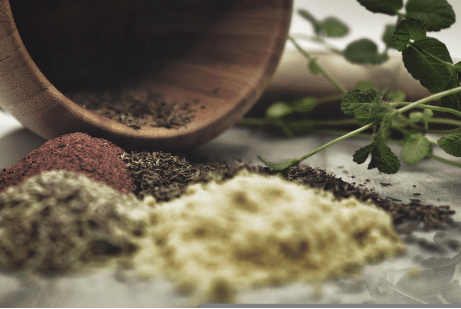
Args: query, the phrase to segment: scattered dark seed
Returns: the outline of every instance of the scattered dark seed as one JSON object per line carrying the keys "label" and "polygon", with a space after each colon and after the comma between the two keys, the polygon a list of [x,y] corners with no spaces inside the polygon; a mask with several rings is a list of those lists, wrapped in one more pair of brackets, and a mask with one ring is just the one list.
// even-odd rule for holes
{"label": "scattered dark seed", "polygon": [[[85,92],[68,94],[68,97],[77,104],[97,114],[117,121],[137,130],[144,126],[172,128],[177,128],[185,126],[193,119],[195,110],[190,103],[184,103],[168,102],[159,95],[138,89],[123,89],[119,91],[91,92]],[[198,104],[198,99],[193,101]]]}
{"label": "scattered dark seed", "polygon": [[[193,164],[183,159],[168,153],[158,152],[150,153],[146,152],[134,153],[129,154],[125,153],[122,157],[130,174],[133,178],[136,188],[134,193],[140,198],[150,194],[160,201],[165,201],[177,198],[184,193],[188,184],[193,183],[204,183],[214,180],[219,182],[234,177],[240,170],[245,169],[253,173],[270,174],[271,170],[266,167],[249,165],[248,163],[241,161],[230,164]],[[319,188],[331,192],[338,199],[344,199],[352,196],[362,201],[370,201],[390,214],[397,229],[409,233],[415,230],[427,230],[444,228],[457,225],[452,218],[455,212],[447,206],[422,205],[420,199],[411,199],[409,203],[403,203],[402,200],[389,197],[382,198],[374,191],[353,183],[349,183],[319,168],[313,168],[309,166],[297,166],[290,169],[285,178],[289,181],[300,183],[315,188]]]}

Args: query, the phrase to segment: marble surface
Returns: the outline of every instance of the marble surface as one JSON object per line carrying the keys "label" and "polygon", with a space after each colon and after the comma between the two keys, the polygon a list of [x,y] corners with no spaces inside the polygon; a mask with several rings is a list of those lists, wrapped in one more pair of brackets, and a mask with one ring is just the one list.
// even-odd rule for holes
{"label": "marble surface", "polygon": [[[416,235],[436,244],[441,244],[442,250],[435,252],[426,250],[416,245],[408,245],[407,255],[375,265],[368,265],[355,277],[330,281],[321,288],[303,283],[295,283],[275,288],[266,288],[238,292],[238,303],[295,304],[388,304],[461,303],[459,251],[443,244],[448,240],[461,242],[461,232],[453,230],[443,232],[435,231]],[[140,281],[120,277],[112,269],[103,269],[88,275],[28,279],[12,274],[0,273],[0,307],[182,307],[191,305],[191,299],[176,293],[171,283],[158,279]],[[394,198],[407,202],[417,193],[422,194],[418,197],[424,204],[447,205],[457,211],[454,217],[456,221],[461,222],[461,169],[452,167],[433,160],[426,160],[414,166],[403,166],[397,175],[386,175],[366,168],[366,164],[358,165],[351,160],[353,152],[366,144],[367,140],[356,138],[337,144],[302,163],[321,168],[349,182],[354,182],[372,188],[382,196]],[[281,161],[306,154],[335,137],[327,135],[317,135],[288,139],[277,138],[260,131],[238,126],[234,126],[212,141],[193,150],[195,154],[207,158],[211,161],[233,161],[243,159],[252,164],[261,164],[255,155],[261,155],[272,161]],[[379,38],[383,23],[395,21],[389,16],[348,14],[359,7],[355,0],[337,1],[335,6],[329,6],[323,1],[297,0],[295,4],[295,10],[304,6],[321,19],[332,14],[356,26],[348,39],[336,41],[337,46],[343,46],[352,39],[365,36]],[[0,167],[8,167],[44,143],[43,139],[30,132],[8,114],[0,111]],[[454,39],[461,28],[459,23],[456,27],[433,35],[446,42],[450,51],[456,51],[453,56],[461,57],[460,41]],[[295,15],[290,32],[294,34],[307,31],[306,24]],[[451,0],[456,12],[461,14],[461,1]],[[410,276],[415,269],[419,269],[419,277]],[[399,147],[394,147],[395,152],[399,154]],[[317,48],[306,43],[307,48]],[[438,155],[447,156],[437,151]],[[384,182],[392,185],[383,186]]]}
{"label": "marble surface", "polygon": [[[293,304],[410,304],[461,302],[459,281],[461,274],[459,263],[460,252],[447,246],[436,252],[426,250],[416,245],[408,245],[406,255],[375,265],[368,265],[356,276],[331,281],[320,287],[298,282],[274,288],[269,287],[255,290],[243,290],[237,294],[238,303]],[[176,293],[171,282],[160,279],[139,280],[120,277],[116,271],[108,268],[90,274],[47,278],[25,279],[12,274],[0,274],[0,306],[76,307],[180,307],[193,305],[192,299]],[[430,160],[422,162],[415,166],[404,166],[397,175],[386,175],[373,170],[367,170],[365,165],[358,165],[351,160],[352,153],[368,141],[361,139],[352,139],[336,145],[302,163],[321,168],[347,181],[373,188],[382,196],[400,199],[405,202],[414,197],[413,193],[422,193],[418,197],[424,204],[449,205],[456,211],[455,220],[461,222],[461,182],[461,170]],[[194,155],[206,158],[210,161],[233,161],[243,159],[251,164],[259,164],[256,155],[262,155],[270,160],[279,161],[302,155],[331,140],[334,136],[320,135],[288,139],[281,139],[257,130],[235,126],[214,140],[193,150]],[[1,145],[16,144],[17,155],[26,153],[42,143],[24,129],[18,127],[0,137]],[[415,234],[435,244],[449,240],[461,243],[461,232],[453,230],[443,232],[435,231]],[[417,280],[407,277],[418,268],[426,276]],[[431,257],[433,262],[428,268],[426,264]],[[392,184],[384,186],[380,183]],[[393,149],[398,153],[398,148]]]}

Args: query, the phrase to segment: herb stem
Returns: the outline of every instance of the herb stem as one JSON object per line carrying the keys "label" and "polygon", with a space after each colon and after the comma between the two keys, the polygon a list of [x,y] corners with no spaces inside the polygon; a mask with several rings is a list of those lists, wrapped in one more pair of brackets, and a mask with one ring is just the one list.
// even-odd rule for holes
{"label": "herb stem", "polygon": [[[346,87],[345,87],[338,81],[328,72],[320,65],[317,62],[317,65],[319,69],[321,74],[326,78],[338,89],[345,95],[348,91]],[[315,58],[311,56],[308,52],[299,45],[293,37],[289,36],[288,39],[289,40],[293,43],[296,48],[307,60],[311,61],[315,60]]]}
{"label": "herb stem", "polygon": [[461,117],[461,111],[454,110],[454,109],[437,106],[427,105],[423,105],[425,106],[420,106],[421,108],[426,109],[443,112],[448,113],[450,113],[457,116]]}
{"label": "herb stem", "polygon": [[339,101],[343,99],[344,94],[337,94],[335,95],[331,95],[325,96],[321,98],[318,99],[318,104],[321,104],[330,102]]}
{"label": "herb stem", "polygon": [[[429,102],[434,101],[446,96],[460,92],[461,92],[461,86],[455,88],[447,90],[431,95],[419,100],[405,106],[401,108],[396,111],[398,113],[402,113],[416,107],[427,108],[427,105],[423,107],[424,106],[418,106]],[[454,111],[451,109],[446,109],[449,110]]]}
{"label": "herb stem", "polygon": [[327,43],[323,38],[316,36],[310,36],[303,34],[294,34],[292,35],[293,39],[295,37],[313,42],[324,45],[329,51],[342,55],[342,51],[332,45]]}
{"label": "herb stem", "polygon": [[445,124],[457,126],[460,126],[461,128],[461,121],[456,120],[452,119],[444,118],[432,118],[431,120],[430,118],[430,123]]}
{"label": "herb stem", "polygon": [[452,161],[441,157],[433,154],[431,154],[427,155],[431,158],[443,163],[454,166],[459,167],[461,167],[461,163]]}
{"label": "herb stem", "polygon": [[372,127],[380,121],[375,121],[373,122],[368,124],[337,138],[334,140],[327,143],[313,151],[303,156],[296,160],[298,163],[325,149],[333,145],[346,139],[354,136]]}

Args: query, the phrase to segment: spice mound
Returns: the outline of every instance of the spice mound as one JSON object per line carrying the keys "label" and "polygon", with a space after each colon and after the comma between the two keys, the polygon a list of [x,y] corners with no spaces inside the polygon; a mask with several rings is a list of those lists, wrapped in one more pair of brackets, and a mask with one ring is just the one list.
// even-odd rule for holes
{"label": "spice mound", "polygon": [[[154,207],[150,215],[149,235],[155,246],[144,245],[134,258],[141,274],[147,275],[156,269],[178,284],[179,290],[203,296],[210,301],[231,301],[235,291],[240,288],[279,284],[295,280],[320,281],[356,271],[367,262],[376,262],[404,251],[404,246],[394,230],[391,217],[385,212],[372,205],[361,202],[352,197],[338,201],[331,193],[289,182],[277,176],[265,176],[243,172],[230,180],[219,183],[197,184],[189,186],[185,195],[173,201],[155,205],[153,198],[151,203]],[[149,203],[148,197],[144,202]]]}
{"label": "spice mound", "polygon": [[38,272],[51,272],[81,269],[85,266],[104,264],[117,257],[122,258],[131,256],[137,249],[136,241],[145,233],[146,206],[133,195],[121,194],[103,183],[92,180],[81,174],[63,170],[47,171],[28,179],[19,185],[0,193],[0,268],[5,269]]}
{"label": "spice mound", "polygon": [[119,156],[125,151],[106,140],[92,137],[83,133],[72,133],[46,142],[40,147],[31,152],[17,163],[9,168],[3,170],[0,174],[0,192],[11,186],[19,184],[29,177],[36,175],[43,171],[60,169],[82,173],[93,179],[103,182],[121,192],[128,193],[133,191],[133,181],[126,169],[123,161]]}

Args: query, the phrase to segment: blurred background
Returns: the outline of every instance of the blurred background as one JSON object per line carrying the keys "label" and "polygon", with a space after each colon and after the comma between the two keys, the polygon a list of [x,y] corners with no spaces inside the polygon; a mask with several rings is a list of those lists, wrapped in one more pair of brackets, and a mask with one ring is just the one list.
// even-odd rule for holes
{"label": "blurred background", "polygon": [[[327,39],[329,44],[339,49],[344,49],[348,43],[361,38],[369,38],[377,43],[381,52],[385,49],[381,39],[385,25],[396,21],[396,17],[382,14],[374,14],[368,11],[355,0],[330,1],[308,0],[294,0],[294,5],[292,21],[290,29],[290,35],[297,39],[300,45],[311,51],[325,50],[324,46],[305,39],[314,33],[311,25],[298,14],[298,9],[304,9],[308,11],[318,20],[322,20],[328,17],[335,17],[347,24],[351,28],[347,37]],[[250,113],[258,113],[268,104],[278,99],[277,95],[282,96],[292,95],[296,96],[316,92],[316,83],[309,83],[306,66],[306,62],[295,49],[292,43],[287,43],[286,49],[272,82],[261,99]],[[0,111],[0,168],[6,168],[17,162],[20,158],[25,156],[32,150],[39,147],[46,141],[42,138],[37,136],[26,129],[10,115]],[[461,60],[461,42],[458,38],[461,31],[461,22],[456,22],[451,28],[436,32],[431,32],[430,36],[435,37],[445,43],[452,57],[456,61]],[[461,0],[449,0],[459,20],[461,14]],[[350,72],[344,72],[345,76],[353,79],[358,77],[351,76]],[[399,55],[397,51],[391,49],[390,54]],[[287,84],[291,85],[289,89],[283,89]]]}

